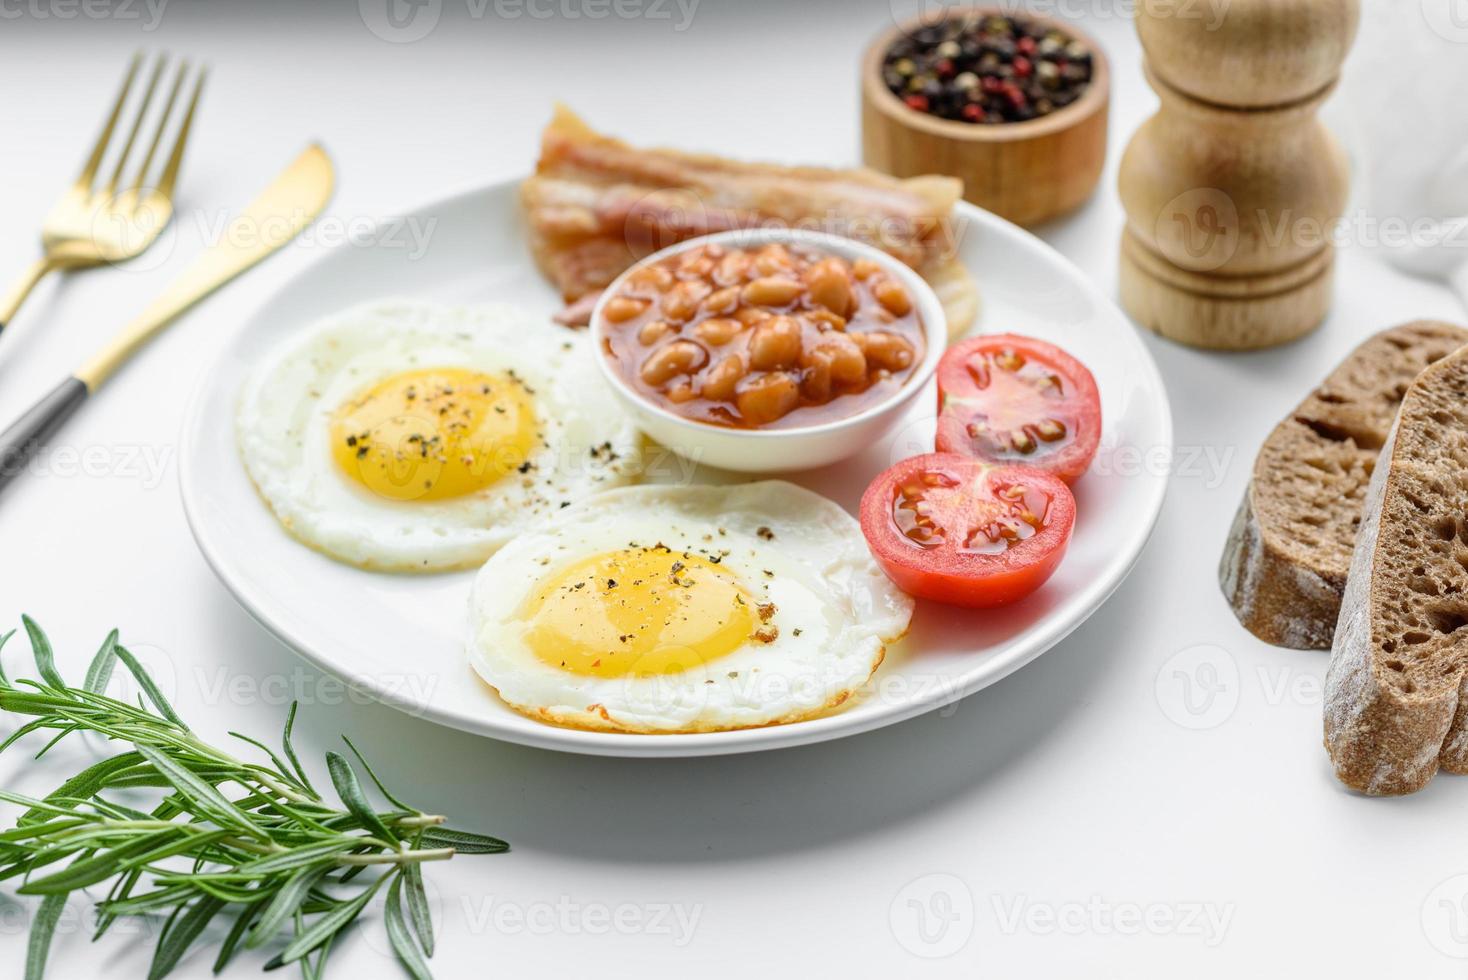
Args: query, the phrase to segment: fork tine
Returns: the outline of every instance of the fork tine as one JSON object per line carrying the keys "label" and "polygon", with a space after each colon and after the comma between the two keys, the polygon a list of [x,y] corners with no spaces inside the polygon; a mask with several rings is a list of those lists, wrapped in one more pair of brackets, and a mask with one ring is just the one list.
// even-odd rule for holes
{"label": "fork tine", "polygon": [[184,81],[189,65],[185,59],[178,67],[168,96],[156,126],[155,132],[136,175],[129,189],[134,192],[140,190],[161,141]]}
{"label": "fork tine", "polygon": [[146,116],[167,60],[166,55],[160,54],[157,58],[146,89],[132,125],[110,177],[105,186],[106,194],[110,196],[114,192]]}
{"label": "fork tine", "polygon": [[158,186],[158,191],[166,198],[171,199],[181,165],[186,143],[190,134],[192,122],[202,93],[207,75],[207,68],[200,68],[188,108],[184,116],[171,153]]}
{"label": "fork tine", "polygon": [[84,191],[89,190],[124,105],[132,84],[142,62],[142,52],[134,55],[127,72],[120,92],[101,133],[82,172],[75,182],[75,188]]}

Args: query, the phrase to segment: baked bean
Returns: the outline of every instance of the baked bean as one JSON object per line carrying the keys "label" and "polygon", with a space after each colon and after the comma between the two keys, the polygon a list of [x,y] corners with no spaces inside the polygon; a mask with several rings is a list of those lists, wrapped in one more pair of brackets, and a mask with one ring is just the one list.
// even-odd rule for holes
{"label": "baked bean", "polygon": [[680,278],[686,279],[707,277],[712,271],[715,264],[714,258],[709,255],[707,251],[691,250],[682,254],[679,264]]}
{"label": "baked bean", "polygon": [[673,272],[663,265],[651,265],[638,270],[627,279],[630,284],[650,287],[658,292],[665,291],[675,282]]}
{"label": "baked bean", "polygon": [[872,404],[899,386],[923,355],[922,323],[904,280],[885,262],[851,260],[802,245],[774,243],[753,248],[698,246],[629,275],[626,287],[605,302],[606,354],[617,359],[628,377],[639,377],[654,402],[685,417],[714,424],[757,428],[795,412],[803,424],[839,418]]}
{"label": "baked bean", "polygon": [[801,331],[799,323],[791,317],[780,315],[763,322],[755,327],[750,339],[748,348],[751,366],[758,370],[769,370],[791,367],[798,361],[801,351]]}
{"label": "baked bean", "polygon": [[816,263],[806,269],[803,276],[811,301],[838,315],[845,316],[849,309],[852,295],[850,279],[845,265],[840,259],[830,258]]}
{"label": "baked bean", "polygon": [[701,341],[711,346],[720,346],[726,344],[744,329],[744,325],[735,319],[723,317],[702,320],[693,329],[694,335]]}
{"label": "baked bean", "polygon": [[872,290],[873,295],[884,308],[895,316],[900,317],[906,316],[912,309],[911,301],[906,290],[900,283],[890,279],[885,279],[873,285]]}
{"label": "baked bean", "polygon": [[719,359],[705,374],[700,390],[702,397],[714,401],[733,401],[737,384],[746,375],[746,368],[743,357],[738,354],[730,354]]}
{"label": "baked bean", "polygon": [[763,276],[753,280],[745,286],[741,294],[744,302],[752,305],[781,307],[792,303],[804,290],[804,285],[797,280],[786,276]]}
{"label": "baked bean", "polygon": [[912,365],[915,353],[912,344],[904,338],[891,333],[880,331],[871,331],[856,336],[868,362],[880,369],[891,371],[905,370]]}
{"label": "baked bean", "polygon": [[644,361],[640,373],[644,382],[652,386],[661,386],[680,374],[690,374],[702,367],[707,360],[706,352],[698,345],[688,340],[677,340],[658,348]]}
{"label": "baked bean", "polygon": [[722,286],[731,286],[736,285],[744,281],[746,272],[750,267],[751,263],[749,254],[743,251],[729,252],[720,261],[713,274],[714,281]]}
{"label": "baked bean", "polygon": [[803,396],[812,402],[823,403],[829,400],[832,394],[831,354],[829,350],[818,347],[804,351],[801,362],[803,370],[800,385]]}
{"label": "baked bean", "polygon": [[703,301],[702,308],[707,311],[718,314],[727,314],[736,309],[739,303],[740,291],[737,287],[730,286],[718,290],[712,293]]}
{"label": "baked bean", "polygon": [[665,293],[661,303],[662,312],[671,320],[682,322],[691,318],[697,310],[699,305],[711,290],[710,284],[700,279],[679,281]]}
{"label": "baked bean", "polygon": [[603,307],[603,315],[609,321],[615,323],[625,322],[642,314],[650,305],[649,301],[625,296],[618,296],[610,299]]}
{"label": "baked bean", "polygon": [[673,325],[663,320],[652,320],[640,326],[637,337],[640,343],[645,346],[652,346],[675,330]]}
{"label": "baked bean", "polygon": [[846,318],[836,314],[827,309],[811,310],[805,314],[806,319],[820,330],[825,331],[829,330],[844,331],[847,324]]}
{"label": "baked bean", "polygon": [[781,370],[743,379],[736,395],[737,408],[746,421],[756,425],[766,424],[782,417],[795,408],[799,400],[799,390],[797,382],[791,374]]}
{"label": "baked bean", "polygon": [[787,249],[779,243],[773,243],[762,248],[755,257],[753,264],[755,270],[762,276],[772,276],[784,274],[791,270],[791,258]]}
{"label": "baked bean", "polygon": [[814,349],[820,351],[829,359],[831,375],[835,382],[844,386],[858,385],[865,380],[867,373],[867,358],[858,342],[850,335],[844,333],[832,332],[821,337]]}

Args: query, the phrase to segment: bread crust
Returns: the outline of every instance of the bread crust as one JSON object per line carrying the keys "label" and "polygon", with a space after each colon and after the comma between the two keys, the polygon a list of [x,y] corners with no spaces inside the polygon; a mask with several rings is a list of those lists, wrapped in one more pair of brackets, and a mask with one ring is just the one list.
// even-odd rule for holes
{"label": "bread crust", "polygon": [[1408,700],[1378,675],[1372,631],[1372,610],[1375,594],[1372,570],[1382,543],[1380,536],[1382,509],[1395,442],[1395,430],[1383,450],[1382,463],[1374,473],[1342,605],[1325,686],[1325,743],[1338,779],[1349,787],[1371,795],[1400,795],[1418,790],[1437,772],[1438,755],[1458,706],[1456,697]]}
{"label": "bread crust", "polygon": [[1419,371],[1468,342],[1468,330],[1436,321],[1415,321],[1378,333],[1361,344],[1271,432],[1258,453],[1247,490],[1234,519],[1219,565],[1219,585],[1243,627],[1268,644],[1299,649],[1330,649],[1340,613],[1362,499],[1379,450],[1388,435],[1398,403]]}
{"label": "bread crust", "polygon": [[[1466,484],[1452,485],[1458,474],[1443,475],[1422,453],[1422,437],[1435,415],[1426,406],[1425,388],[1468,378],[1468,347],[1425,370],[1407,396],[1371,480],[1342,605],[1325,686],[1324,741],[1338,779],[1350,788],[1372,795],[1400,795],[1421,789],[1439,769],[1468,772],[1468,629],[1448,622],[1431,630],[1421,626],[1420,606],[1452,604],[1468,590],[1468,570],[1460,542],[1468,516],[1460,512]],[[1453,538],[1437,537],[1435,549],[1421,536],[1446,514],[1456,515]]]}
{"label": "bread crust", "polygon": [[1344,577],[1327,574],[1297,562],[1273,537],[1266,534],[1256,513],[1255,484],[1252,479],[1231,526],[1220,568],[1220,584],[1242,624],[1259,638],[1272,645],[1298,649],[1328,649],[1331,644],[1344,586]]}

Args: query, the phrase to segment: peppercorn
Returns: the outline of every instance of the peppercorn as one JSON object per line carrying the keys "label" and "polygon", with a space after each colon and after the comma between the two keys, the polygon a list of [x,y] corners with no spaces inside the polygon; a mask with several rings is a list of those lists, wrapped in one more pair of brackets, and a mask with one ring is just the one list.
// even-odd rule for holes
{"label": "peppercorn", "polygon": [[1093,73],[1093,57],[1086,45],[1059,30],[1034,24],[1025,17],[988,16],[960,18],[926,26],[896,40],[887,51],[882,64],[882,82],[910,108],[942,118],[978,124],[1024,121],[1046,115],[1075,102],[1090,84]]}

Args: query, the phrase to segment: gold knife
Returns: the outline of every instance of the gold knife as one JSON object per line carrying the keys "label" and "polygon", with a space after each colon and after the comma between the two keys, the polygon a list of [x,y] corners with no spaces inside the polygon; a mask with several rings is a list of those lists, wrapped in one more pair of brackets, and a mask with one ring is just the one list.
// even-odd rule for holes
{"label": "gold knife", "polygon": [[291,241],[323,210],[334,189],[334,168],[323,148],[313,143],[232,221],[222,237],[212,245],[135,319],[125,326],[116,337],[0,434],[0,488],[20,471],[41,443],[50,435],[141,346],[197,303]]}

